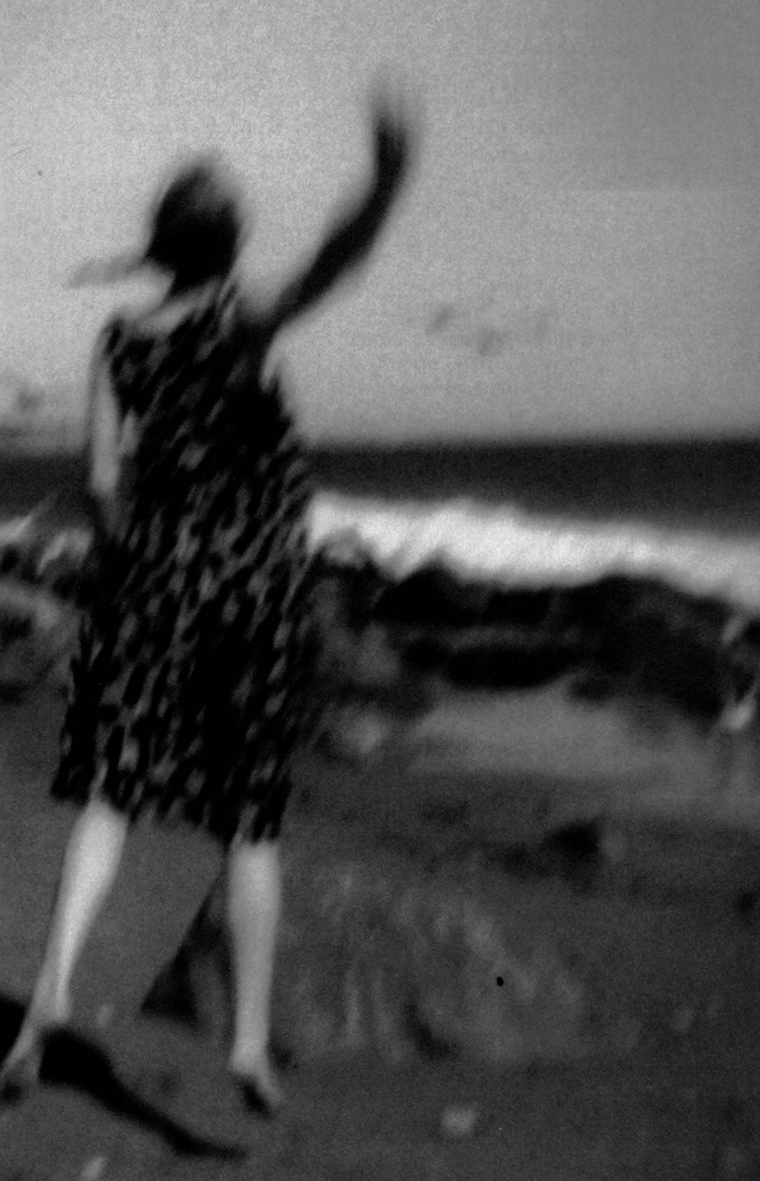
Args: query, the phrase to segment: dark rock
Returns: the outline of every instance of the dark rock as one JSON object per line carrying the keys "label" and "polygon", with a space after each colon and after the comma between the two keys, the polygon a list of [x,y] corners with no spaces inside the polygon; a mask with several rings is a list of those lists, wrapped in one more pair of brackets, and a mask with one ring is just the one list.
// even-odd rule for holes
{"label": "dark rock", "polygon": [[431,672],[444,669],[450,654],[450,646],[441,634],[424,632],[409,639],[403,645],[404,653],[411,666],[425,672]]}
{"label": "dark rock", "polygon": [[513,877],[524,880],[557,879],[564,880],[575,889],[588,890],[593,886],[605,862],[602,845],[603,829],[600,821],[592,820],[570,824],[556,829],[537,841],[508,843],[469,837],[459,846],[447,849],[443,856],[428,859],[429,866],[470,856],[483,866],[490,866]]}
{"label": "dark rock", "polygon": [[[406,716],[424,711],[430,701],[430,675],[463,687],[511,691],[532,688],[570,677],[570,693],[588,702],[603,702],[614,696],[660,701],[694,720],[736,731],[753,721],[760,684],[760,619],[742,618],[727,602],[686,593],[657,579],[612,574],[577,587],[505,587],[494,581],[463,578],[434,562],[397,581],[377,566],[356,538],[335,538],[315,554],[312,567],[318,615],[314,673],[316,690],[328,702],[365,704],[395,714],[406,701]],[[62,630],[46,625],[34,604],[35,595],[47,595],[47,603],[74,609],[86,602],[92,590],[87,535],[40,526],[28,526],[0,545],[0,690],[18,694],[50,674],[60,681],[74,635],[71,614]]]}
{"label": "dark rock", "polygon": [[523,689],[543,686],[567,674],[577,663],[577,653],[574,648],[555,643],[544,637],[529,637],[522,642],[496,641],[487,644],[475,642],[457,649],[449,657],[444,667],[452,684],[461,686],[497,689]]}
{"label": "dark rock", "polygon": [[486,584],[460,581],[455,575],[441,567],[431,565],[417,571],[386,589],[377,599],[376,618],[387,622],[402,623],[422,623],[428,626],[465,627],[481,623],[487,614],[493,590]]}
{"label": "dark rock", "polygon": [[628,693],[659,698],[696,719],[713,722],[720,717],[726,705],[753,685],[752,670],[760,668],[760,646],[755,646],[749,629],[741,628],[736,639],[727,644],[726,635],[736,614],[728,605],[675,590],[657,581],[611,576],[573,590],[569,596],[569,608],[577,626],[586,637],[586,668],[573,685],[573,692],[587,700],[604,700],[611,695]]}
{"label": "dark rock", "polygon": [[613,676],[597,671],[586,671],[581,673],[570,682],[569,689],[571,696],[579,700],[597,704],[609,702],[620,691],[620,687]]}
{"label": "dark rock", "polygon": [[735,912],[739,919],[746,922],[753,918],[756,912],[758,903],[758,896],[756,892],[752,891],[744,891],[739,894],[735,900],[734,905]]}
{"label": "dark rock", "polygon": [[602,825],[599,819],[569,824],[557,829],[544,838],[542,845],[547,850],[556,852],[573,864],[580,864],[595,860],[600,856],[602,833]]}
{"label": "dark rock", "polygon": [[481,621],[485,624],[497,624],[504,627],[528,629],[545,629],[551,625],[559,625],[562,620],[566,596],[562,590],[548,589],[494,589],[489,599]]}
{"label": "dark rock", "polygon": [[30,689],[50,678],[59,682],[68,664],[78,625],[76,613],[72,607],[43,588],[15,581],[0,582],[0,691],[7,700],[19,699]]}

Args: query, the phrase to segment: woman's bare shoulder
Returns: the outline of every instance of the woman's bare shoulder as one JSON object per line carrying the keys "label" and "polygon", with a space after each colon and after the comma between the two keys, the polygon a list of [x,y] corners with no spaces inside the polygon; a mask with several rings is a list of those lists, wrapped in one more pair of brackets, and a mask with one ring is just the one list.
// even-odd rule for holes
{"label": "woman's bare shoulder", "polygon": [[148,305],[125,304],[114,309],[102,324],[96,339],[96,351],[115,347],[117,343],[131,337],[150,333],[153,323],[154,309]]}
{"label": "woman's bare shoulder", "polygon": [[270,343],[272,335],[271,320],[263,303],[256,295],[248,291],[237,290],[230,302],[230,324],[235,335],[242,341],[247,341],[256,348],[266,347]]}

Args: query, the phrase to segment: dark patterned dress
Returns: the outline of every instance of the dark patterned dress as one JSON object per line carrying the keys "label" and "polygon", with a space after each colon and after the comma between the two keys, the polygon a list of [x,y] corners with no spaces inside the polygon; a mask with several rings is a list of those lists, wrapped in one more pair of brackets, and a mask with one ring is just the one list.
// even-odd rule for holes
{"label": "dark patterned dress", "polygon": [[292,759],[313,728],[314,714],[309,687],[313,614],[305,515],[312,492],[307,468],[277,381],[265,383],[261,377],[268,342],[259,341],[233,289],[202,304],[171,330],[158,331],[127,320],[113,320],[103,335],[103,348],[122,415],[134,415],[138,441],[119,534],[97,549],[95,590],[83,614],[79,649],[72,666],[71,688],[53,796],[82,804],[93,798],[105,799],[133,821],[143,816],[190,823],[228,844],[235,837],[256,841],[277,836],[290,787]]}

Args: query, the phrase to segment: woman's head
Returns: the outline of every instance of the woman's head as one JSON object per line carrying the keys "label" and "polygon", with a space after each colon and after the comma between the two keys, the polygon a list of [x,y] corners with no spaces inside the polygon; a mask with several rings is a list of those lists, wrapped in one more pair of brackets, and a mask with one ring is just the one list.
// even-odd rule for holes
{"label": "woman's head", "polygon": [[232,268],[249,231],[244,204],[236,184],[216,158],[204,157],[189,164],[176,173],[158,199],[149,220],[149,241],[145,254],[146,260],[172,275],[175,285],[186,287],[196,286],[211,280],[225,277]]}

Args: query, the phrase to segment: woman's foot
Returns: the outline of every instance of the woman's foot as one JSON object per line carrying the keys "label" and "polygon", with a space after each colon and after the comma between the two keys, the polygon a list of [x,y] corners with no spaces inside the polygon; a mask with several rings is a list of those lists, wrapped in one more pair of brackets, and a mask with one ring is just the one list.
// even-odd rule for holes
{"label": "woman's foot", "polygon": [[12,1105],[20,1103],[36,1085],[39,1079],[44,1045],[45,1031],[39,1025],[22,1029],[15,1043],[0,1067],[0,1104]]}
{"label": "woman's foot", "polygon": [[232,1074],[247,1110],[263,1118],[272,1119],[276,1117],[284,1103],[284,1094],[269,1064],[265,1063],[252,1068],[241,1069],[233,1068]]}
{"label": "woman's foot", "polygon": [[45,1044],[49,1033],[66,1025],[70,1012],[70,1004],[66,995],[58,995],[51,1001],[45,991],[39,986],[27,1010],[15,1041],[0,1065],[0,1104],[14,1104],[20,1102],[38,1082]]}

